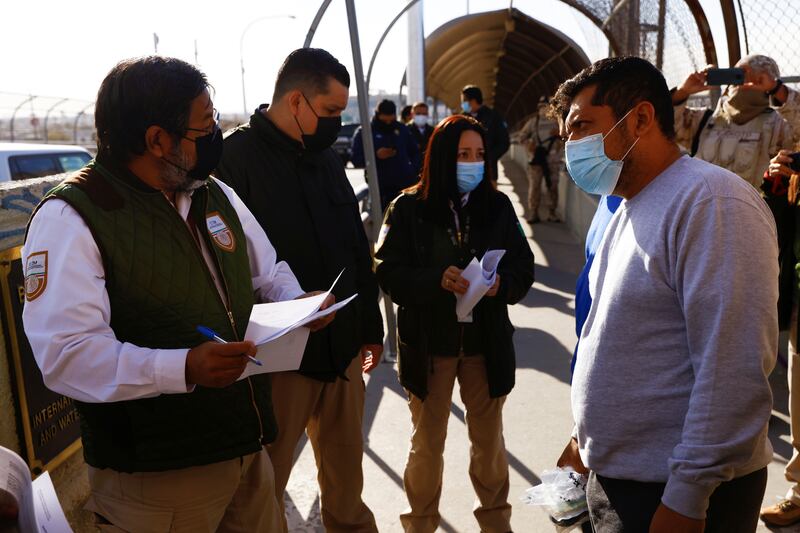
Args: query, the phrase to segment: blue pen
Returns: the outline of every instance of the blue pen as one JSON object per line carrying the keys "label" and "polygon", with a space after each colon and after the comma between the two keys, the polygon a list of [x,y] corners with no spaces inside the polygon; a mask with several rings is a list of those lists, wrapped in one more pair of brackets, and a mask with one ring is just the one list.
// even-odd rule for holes
{"label": "blue pen", "polygon": [[[216,332],[211,329],[204,326],[197,326],[197,331],[210,340],[215,341],[219,343],[227,344],[227,341],[218,336]],[[255,358],[251,356],[247,356],[250,361],[251,362],[259,366],[263,366],[262,362]]]}

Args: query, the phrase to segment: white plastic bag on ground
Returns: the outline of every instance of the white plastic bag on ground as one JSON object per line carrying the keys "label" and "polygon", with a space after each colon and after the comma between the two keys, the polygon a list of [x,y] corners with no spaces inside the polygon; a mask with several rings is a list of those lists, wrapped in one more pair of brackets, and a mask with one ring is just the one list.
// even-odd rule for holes
{"label": "white plastic bag on ground", "polygon": [[552,521],[559,526],[571,526],[580,522],[583,514],[588,512],[585,489],[587,481],[587,477],[574,471],[571,467],[544,471],[541,476],[542,483],[526,490],[521,499],[525,504],[543,507],[549,514]]}

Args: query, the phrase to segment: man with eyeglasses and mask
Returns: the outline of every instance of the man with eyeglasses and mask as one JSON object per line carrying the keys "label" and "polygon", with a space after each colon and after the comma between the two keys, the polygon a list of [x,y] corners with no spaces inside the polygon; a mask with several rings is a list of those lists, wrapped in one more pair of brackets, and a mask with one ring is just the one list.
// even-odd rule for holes
{"label": "man with eyeglasses and mask", "polygon": [[[275,532],[280,525],[271,461],[262,446],[276,437],[268,377],[263,374],[238,380],[256,346],[243,340],[254,303],[298,298],[305,294],[288,265],[279,259],[262,228],[233,190],[208,176],[221,157],[223,142],[205,74],[179,59],[153,56],[119,62],[103,80],[96,99],[97,158],[51,191],[32,215],[23,251],[26,301],[23,313],[25,330],[47,387],[74,399],[81,418],[83,448],[91,492],[86,508],[95,513],[100,529],[114,531],[235,532]],[[196,329],[203,324],[230,343],[208,342]]]}
{"label": "man with eyeglasses and mask", "polygon": [[[371,268],[370,250],[353,191],[336,152],[331,147],[341,127],[341,115],[348,102],[350,77],[344,66],[322,49],[298,49],[288,56],[278,72],[271,105],[261,105],[246,124],[233,129],[225,137],[225,153],[215,174],[235,189],[267,232],[280,257],[290,263],[301,284],[330,286],[342,271],[333,292],[339,300],[358,292],[357,299],[337,312],[331,327],[310,335],[299,371],[272,374],[273,402],[279,432],[277,440],[267,447],[275,469],[276,489],[280,505],[291,472],[296,446],[306,431],[314,450],[319,474],[321,513],[327,532],[377,531],[373,515],[361,498],[363,484],[362,465],[363,447],[362,424],[365,393],[362,372],[371,370],[379,362],[383,347],[383,323],[378,304],[378,287]],[[283,517],[283,532],[288,528]]]}
{"label": "man with eyeglasses and mask", "polygon": [[591,194],[620,196],[624,199],[608,224],[589,271],[590,310],[581,332],[572,384],[573,436],[557,464],[590,474],[587,489],[588,512],[595,531],[700,532],[704,531],[751,532],[756,529],[772,454],[767,432],[773,402],[768,377],[775,363],[778,337],[777,308],[778,255],[775,226],[771,213],[755,189],[730,171],[682,154],[675,142],[673,107],[664,77],[654,66],[641,58],[625,57],[600,60],[562,84],[553,100],[554,114],[563,120],[567,171],[578,186]]}

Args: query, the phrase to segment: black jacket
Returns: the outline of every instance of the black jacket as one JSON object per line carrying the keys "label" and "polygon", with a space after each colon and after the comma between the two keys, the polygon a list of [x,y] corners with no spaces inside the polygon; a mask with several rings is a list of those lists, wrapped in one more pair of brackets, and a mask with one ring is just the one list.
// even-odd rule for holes
{"label": "black jacket", "polygon": [[[376,151],[382,148],[392,148],[397,152],[394,156],[384,159],[376,158],[377,172],[381,197],[385,200],[382,206],[384,210],[390,201],[398,195],[401,190],[412,185],[418,181],[418,175],[420,167],[420,157],[416,141],[413,139],[408,127],[396,121],[388,125],[374,117],[371,122],[374,147]],[[354,136],[353,140],[351,161],[356,168],[365,168],[366,162],[363,140],[363,130],[359,127]]]}
{"label": "black jacket", "polygon": [[412,136],[417,143],[420,155],[420,161],[424,163],[424,157],[427,146],[434,129],[430,124],[426,124],[422,130],[412,122],[408,122],[407,126]]}
{"label": "black jacket", "polygon": [[[379,246],[375,255],[376,272],[380,285],[398,306],[399,358],[399,372],[402,385],[423,401],[428,393],[427,380],[434,355],[429,348],[434,338],[449,335],[447,329],[458,326],[455,315],[455,296],[440,286],[443,271],[450,265],[436,263],[430,258],[443,255],[431,249],[437,229],[415,194],[405,193],[392,202],[386,215]],[[489,249],[505,249],[506,253],[499,266],[500,286],[496,297],[483,297],[473,310],[474,327],[479,328],[481,345],[478,351],[485,357],[490,396],[496,398],[508,394],[515,384],[515,356],[512,335],[514,329],[509,320],[507,306],[521,300],[527,293],[534,280],[534,257],[509,199],[503,193],[493,192],[489,198],[488,212],[492,214],[488,222],[471,227],[469,241],[462,251],[458,266],[463,269],[475,255],[478,259]],[[440,317],[450,317],[449,324],[444,325]]]}
{"label": "black jacket", "polygon": [[261,106],[246,125],[239,126],[226,134],[223,157],[215,175],[233,188],[258,220],[276,250],[278,258],[288,263],[304,290],[327,290],[340,271],[345,269],[333,292],[339,301],[357,292],[359,297],[339,311],[329,326],[309,336],[300,370],[304,375],[330,382],[342,375],[363,344],[383,344],[383,323],[378,304],[378,287],[371,269],[371,255],[353,190],[347,179],[340,159],[331,148],[319,153],[306,152],[301,144],[283,133],[259,111],[267,106]]}
{"label": "black jacket", "polygon": [[798,280],[798,274],[800,270],[800,205],[789,203],[787,191],[788,181],[784,184],[782,178],[775,178],[782,181],[776,185],[773,178],[765,177],[761,188],[764,193],[764,198],[775,218],[779,250],[779,293],[778,308],[779,326],[781,330],[790,330],[793,302],[800,287]]}
{"label": "black jacket", "polygon": [[[508,150],[510,146],[510,140],[509,135],[505,121],[501,115],[496,111],[488,106],[482,105],[478,110],[475,117],[484,127],[486,131],[486,141],[488,158],[496,170],[496,164],[500,159]],[[497,179],[496,174],[493,179]]]}

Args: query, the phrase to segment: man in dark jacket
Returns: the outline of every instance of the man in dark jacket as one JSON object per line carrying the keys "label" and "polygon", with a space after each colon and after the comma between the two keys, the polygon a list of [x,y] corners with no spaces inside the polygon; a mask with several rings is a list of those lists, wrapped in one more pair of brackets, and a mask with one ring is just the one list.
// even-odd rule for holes
{"label": "man in dark jacket", "polygon": [[[373,139],[377,160],[377,172],[381,197],[382,210],[386,210],[387,206],[403,189],[412,185],[418,181],[418,174],[420,167],[420,161],[418,148],[407,127],[396,120],[396,107],[393,101],[383,99],[378,105],[371,123],[372,127]],[[360,127],[354,137],[351,162],[358,168],[363,168],[365,164],[365,157],[362,136],[362,130]]]}
{"label": "man in dark jacket", "polygon": [[461,98],[462,111],[466,114],[474,117],[486,128],[486,157],[493,171],[491,178],[497,180],[498,176],[497,163],[510,147],[510,139],[505,120],[497,111],[483,104],[482,90],[478,87],[473,85],[467,85],[462,89]]}
{"label": "man in dark jacket", "polygon": [[278,74],[271,106],[261,105],[246,125],[239,126],[225,137],[225,153],[216,174],[235,189],[263,227],[268,229],[279,258],[292,262],[293,271],[302,285],[329,286],[344,268],[333,292],[339,301],[357,292],[358,298],[338,312],[332,327],[310,335],[299,372],[273,373],[273,403],[280,434],[268,450],[274,466],[276,491],[281,506],[297,443],[306,430],[313,447],[319,471],[322,518],[327,531],[377,531],[373,515],[361,499],[362,476],[364,387],[361,371],[373,368],[382,353],[383,327],[378,304],[378,288],[372,271],[369,247],[357,207],[357,202],[337,154],[330,148],[340,130],[341,114],[348,102],[349,74],[332,55],[321,49],[299,49],[288,55]]}
{"label": "man in dark jacket", "polygon": [[407,123],[410,133],[417,143],[420,155],[420,161],[424,161],[424,157],[428,142],[433,132],[434,128],[429,124],[428,107],[425,102],[416,102],[412,108],[412,112],[411,121]]}

